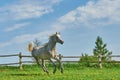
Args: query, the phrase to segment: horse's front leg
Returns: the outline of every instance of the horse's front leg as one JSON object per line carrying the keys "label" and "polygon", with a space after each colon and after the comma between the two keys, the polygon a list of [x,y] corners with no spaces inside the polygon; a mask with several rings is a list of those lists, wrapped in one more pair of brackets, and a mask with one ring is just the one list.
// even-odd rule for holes
{"label": "horse's front leg", "polygon": [[48,74],[49,74],[49,73],[45,65],[45,62],[42,58],[42,67],[44,71]]}
{"label": "horse's front leg", "polygon": [[64,70],[63,68],[62,63],[58,58],[57,58],[55,58],[55,61],[56,59],[59,64],[61,71],[62,74]]}
{"label": "horse's front leg", "polygon": [[46,72],[46,70],[44,66],[39,63],[39,59],[37,58],[35,58],[36,62],[37,62],[38,66],[42,67],[43,71]]}
{"label": "horse's front leg", "polygon": [[55,74],[56,70],[56,64],[51,60],[53,59],[50,59],[50,63],[51,61],[54,67],[53,72],[53,74]]}

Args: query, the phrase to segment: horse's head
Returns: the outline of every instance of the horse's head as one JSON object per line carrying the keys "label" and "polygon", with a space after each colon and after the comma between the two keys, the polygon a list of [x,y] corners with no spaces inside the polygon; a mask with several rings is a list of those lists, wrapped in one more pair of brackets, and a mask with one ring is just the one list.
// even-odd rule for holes
{"label": "horse's head", "polygon": [[58,33],[59,32],[56,32],[55,37],[55,41],[61,44],[62,44],[65,42],[61,39],[60,32]]}

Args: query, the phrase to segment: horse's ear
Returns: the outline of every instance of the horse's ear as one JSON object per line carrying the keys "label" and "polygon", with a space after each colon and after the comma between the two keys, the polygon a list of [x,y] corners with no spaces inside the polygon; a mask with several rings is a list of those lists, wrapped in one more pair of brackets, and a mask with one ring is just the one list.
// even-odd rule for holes
{"label": "horse's ear", "polygon": [[56,32],[56,34],[59,34],[59,32]]}
{"label": "horse's ear", "polygon": [[60,32],[56,32],[56,34],[60,34]]}

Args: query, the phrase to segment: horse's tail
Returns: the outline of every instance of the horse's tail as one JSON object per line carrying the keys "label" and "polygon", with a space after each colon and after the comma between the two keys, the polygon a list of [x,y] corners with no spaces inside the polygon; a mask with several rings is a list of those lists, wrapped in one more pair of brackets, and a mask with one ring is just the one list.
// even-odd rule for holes
{"label": "horse's tail", "polygon": [[34,47],[34,43],[32,42],[30,42],[28,46],[28,49],[31,53]]}

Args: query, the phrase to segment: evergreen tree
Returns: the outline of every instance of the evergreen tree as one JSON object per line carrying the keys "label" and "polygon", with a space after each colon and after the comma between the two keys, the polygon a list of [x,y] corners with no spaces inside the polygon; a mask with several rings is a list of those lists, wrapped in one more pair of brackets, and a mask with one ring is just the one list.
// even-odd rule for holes
{"label": "evergreen tree", "polygon": [[112,54],[112,52],[108,52],[110,51],[106,48],[107,44],[104,44],[101,37],[98,36],[95,43],[96,45],[94,51],[93,49],[94,56],[102,56],[102,59],[100,60],[110,60],[111,58],[112,57],[107,57]]}

